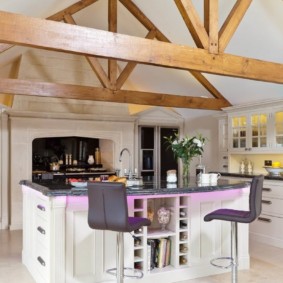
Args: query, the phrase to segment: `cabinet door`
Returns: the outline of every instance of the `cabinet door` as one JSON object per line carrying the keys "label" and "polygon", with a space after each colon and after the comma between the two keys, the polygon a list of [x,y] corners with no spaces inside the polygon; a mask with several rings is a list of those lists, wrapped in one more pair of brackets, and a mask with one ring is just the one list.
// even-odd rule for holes
{"label": "cabinet door", "polygon": [[229,118],[230,142],[230,149],[233,150],[245,151],[247,148],[247,129],[248,131],[247,124],[247,116],[243,115],[241,116],[234,116]]}
{"label": "cabinet door", "polygon": [[267,126],[268,116],[265,112],[260,114],[252,114],[250,117],[251,137],[251,142],[250,144],[252,149],[267,149],[268,145],[267,136]]}
{"label": "cabinet door", "polygon": [[227,118],[224,118],[218,121],[218,137],[219,151],[222,152],[227,152],[228,150],[228,125]]}
{"label": "cabinet door", "polygon": [[231,116],[229,120],[229,126],[230,150],[235,151],[247,152],[254,151],[265,151],[269,149],[271,145],[268,139],[268,125],[269,113],[260,113],[244,114],[235,116]]}
{"label": "cabinet door", "polygon": [[274,133],[274,139],[273,144],[274,148],[279,149],[283,149],[283,111],[278,111],[276,112],[275,112],[273,117],[274,119],[272,125],[273,123]]}

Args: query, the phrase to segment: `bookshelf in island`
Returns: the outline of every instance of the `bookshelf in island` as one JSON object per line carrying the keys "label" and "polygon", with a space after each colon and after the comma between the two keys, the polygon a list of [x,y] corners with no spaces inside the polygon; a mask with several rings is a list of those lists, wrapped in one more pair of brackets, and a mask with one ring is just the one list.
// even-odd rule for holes
{"label": "bookshelf in island", "polygon": [[[215,186],[201,186],[191,185],[187,188],[178,187],[169,189],[162,185],[132,189],[127,188],[129,215],[134,216],[148,217],[152,220],[152,224],[132,233],[125,233],[125,266],[138,268],[143,271],[144,277],[138,281],[142,283],[161,282],[176,282],[230,271],[216,268],[210,265],[210,260],[215,257],[229,255],[230,251],[230,225],[221,221],[204,222],[203,218],[205,214],[217,208],[224,207],[232,207],[238,209],[248,209],[249,182],[222,180]],[[105,270],[115,266],[116,238],[116,232],[93,230],[88,227],[87,220],[88,203],[86,188],[74,189],[62,186],[52,187],[52,181],[39,184],[28,181],[21,181],[23,196],[23,246],[22,259],[36,282],[45,283],[105,282],[114,279]],[[248,237],[249,229],[248,225],[239,225],[239,268],[245,269],[249,267]],[[128,283],[136,280],[127,279]]]}

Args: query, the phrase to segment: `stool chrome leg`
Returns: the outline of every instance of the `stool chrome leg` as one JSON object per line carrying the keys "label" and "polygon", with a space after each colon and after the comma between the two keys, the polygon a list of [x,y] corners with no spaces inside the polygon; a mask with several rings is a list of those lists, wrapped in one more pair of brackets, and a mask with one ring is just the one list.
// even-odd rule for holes
{"label": "stool chrome leg", "polygon": [[238,235],[237,222],[231,222],[231,254],[232,264],[231,269],[232,267],[231,274],[231,279],[232,283],[237,283],[238,281]]}
{"label": "stool chrome leg", "polygon": [[[141,279],[143,276],[143,271],[132,268],[125,268],[124,265],[124,233],[122,232],[118,232],[117,235],[116,259],[116,268],[113,268],[106,270],[107,273],[116,276],[116,279],[117,283],[123,283],[124,281],[124,277],[127,277],[135,279]],[[129,274],[131,271],[134,275]]]}
{"label": "stool chrome leg", "polygon": [[[231,256],[227,257],[221,257],[213,259],[210,262],[212,265],[217,267],[226,269],[231,268],[231,282],[233,283],[237,283],[238,281],[238,235],[237,222],[231,222]],[[226,265],[223,265],[217,264],[218,259],[219,260],[228,260],[230,264]]]}
{"label": "stool chrome leg", "polygon": [[124,233],[120,232],[118,232],[117,235],[117,251],[116,255],[117,273],[117,283],[123,283],[124,273]]}

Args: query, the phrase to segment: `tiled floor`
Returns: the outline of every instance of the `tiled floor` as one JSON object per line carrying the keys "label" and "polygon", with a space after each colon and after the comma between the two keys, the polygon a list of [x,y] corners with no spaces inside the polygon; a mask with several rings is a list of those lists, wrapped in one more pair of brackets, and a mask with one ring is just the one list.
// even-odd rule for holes
{"label": "tiled floor", "polygon": [[[251,270],[239,271],[239,283],[283,283],[283,249],[280,249],[256,243],[251,243]],[[22,235],[20,231],[15,231],[11,232],[7,231],[0,231],[0,283],[14,283],[18,282],[25,283],[34,283],[34,281],[26,269],[21,263],[21,257]],[[207,277],[199,279],[183,281],[178,283],[230,283],[230,273],[226,274]]]}

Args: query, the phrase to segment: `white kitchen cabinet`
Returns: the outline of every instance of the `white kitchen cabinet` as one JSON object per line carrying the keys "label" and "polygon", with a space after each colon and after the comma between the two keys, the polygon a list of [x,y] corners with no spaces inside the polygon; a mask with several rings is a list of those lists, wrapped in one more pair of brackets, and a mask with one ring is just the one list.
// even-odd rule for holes
{"label": "white kitchen cabinet", "polygon": [[268,150],[272,147],[272,143],[270,135],[268,135],[271,130],[271,126],[269,121],[271,114],[267,111],[263,110],[252,113],[248,113],[246,112],[229,115],[228,122],[228,128],[229,150],[232,152],[263,152]]}
{"label": "white kitchen cabinet", "polygon": [[[203,217],[216,208],[225,207],[248,210],[248,189],[234,189],[236,190],[218,191],[205,193],[150,195],[128,196],[129,216],[147,217],[150,206],[154,214],[152,225],[133,232],[135,240],[129,233],[125,233],[125,266],[143,269],[144,277],[138,282],[147,283],[157,281],[166,283],[180,281],[225,272],[210,265],[210,260],[215,257],[230,254],[230,223],[223,221],[204,222]],[[103,282],[114,278],[106,273],[107,269],[115,266],[116,238],[116,232],[95,230],[89,228],[87,222],[88,201],[87,196],[63,196],[47,197],[23,184],[22,188],[24,201],[23,261],[37,283],[78,283]],[[170,264],[163,268],[148,269],[149,259],[147,241],[151,239],[160,239],[169,238],[171,242]],[[239,225],[239,256],[240,268],[249,268],[248,240],[248,225]],[[156,213],[162,205],[171,211],[170,220],[164,231],[160,229]],[[136,282],[136,280],[127,279],[127,282]]]}
{"label": "white kitchen cabinet", "polygon": [[22,255],[23,261],[36,281],[42,283],[55,282],[61,283],[65,282],[65,272],[61,272],[65,269],[65,256],[61,256],[65,253],[65,215],[66,197],[62,196],[55,198],[50,198],[45,196],[40,193],[25,186],[22,187],[23,194],[23,248]]}
{"label": "white kitchen cabinet", "polygon": [[228,172],[229,170],[229,164],[228,145],[228,120],[227,116],[219,116],[218,121],[218,152],[219,150],[218,159],[218,170],[221,172]]}
{"label": "white kitchen cabinet", "polygon": [[252,240],[260,241],[260,242],[278,247],[283,248],[283,181],[277,181],[265,180],[264,185],[262,201],[262,212],[260,216],[256,221],[251,224],[250,232]]}
{"label": "white kitchen cabinet", "polygon": [[271,115],[271,129],[270,133],[271,139],[271,145],[276,151],[281,150],[283,150],[283,109],[276,109]]}
{"label": "white kitchen cabinet", "polygon": [[[228,135],[228,148],[229,154],[240,154],[245,153],[250,154],[263,153],[261,154],[270,153],[283,153],[283,105],[281,100],[277,102],[267,102],[262,104],[252,105],[245,105],[225,108],[223,109],[226,113],[221,115],[219,121],[219,135],[225,138],[223,124],[226,116],[228,119],[227,127]],[[225,146],[225,139],[219,139],[219,152],[221,152]]]}

